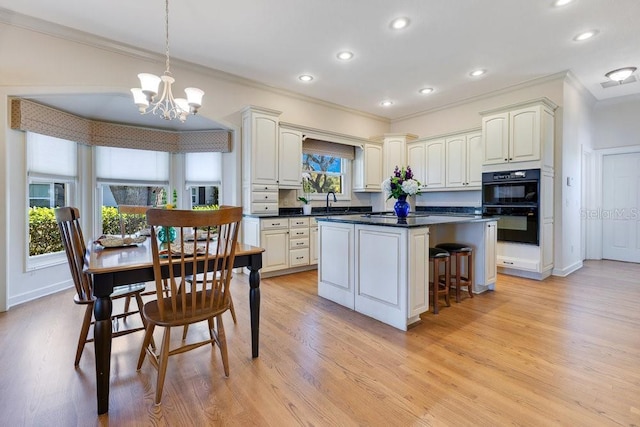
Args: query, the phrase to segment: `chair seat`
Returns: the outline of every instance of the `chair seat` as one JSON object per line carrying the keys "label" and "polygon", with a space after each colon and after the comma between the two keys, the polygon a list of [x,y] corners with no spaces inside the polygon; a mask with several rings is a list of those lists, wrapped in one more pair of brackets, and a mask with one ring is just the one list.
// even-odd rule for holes
{"label": "chair seat", "polygon": [[472,248],[466,245],[458,243],[442,243],[436,245],[436,248],[445,250],[451,253],[460,252],[471,252]]}
{"label": "chair seat", "polygon": [[446,250],[439,248],[435,247],[437,248],[430,247],[429,250],[429,258],[444,258],[450,256],[450,253]]}
{"label": "chair seat", "polygon": [[[159,306],[158,300],[153,300],[144,304],[143,311],[146,321],[161,326],[181,326],[205,320],[218,315],[229,309],[229,303],[216,307],[204,309],[200,307],[192,311],[191,294],[187,294],[186,299],[187,299],[185,311],[182,309],[182,305],[179,300],[174,313],[167,313],[165,310],[165,319],[161,318],[158,306]],[[165,307],[171,307],[171,298],[164,298]],[[201,300],[201,291],[196,292],[196,301]],[[184,316],[183,311],[190,314],[186,317]]]}

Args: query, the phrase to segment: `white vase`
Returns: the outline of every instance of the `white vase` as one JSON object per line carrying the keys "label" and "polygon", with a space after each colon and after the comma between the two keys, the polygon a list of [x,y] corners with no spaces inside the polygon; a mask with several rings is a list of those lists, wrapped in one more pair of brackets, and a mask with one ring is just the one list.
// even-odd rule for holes
{"label": "white vase", "polygon": [[302,206],[302,210],[304,215],[310,215],[312,210],[312,206],[309,204],[303,204]]}

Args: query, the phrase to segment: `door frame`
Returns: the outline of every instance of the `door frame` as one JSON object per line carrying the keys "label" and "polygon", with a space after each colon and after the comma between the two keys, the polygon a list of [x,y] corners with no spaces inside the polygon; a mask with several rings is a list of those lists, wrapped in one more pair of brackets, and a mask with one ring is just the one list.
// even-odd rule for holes
{"label": "door frame", "polygon": [[[640,153],[640,145],[636,145],[595,150],[592,152],[593,180],[594,187],[590,195],[586,185],[583,181],[583,192],[587,193],[583,200],[587,200],[587,205],[582,208],[581,215],[581,219],[586,220],[585,229],[586,255],[588,259],[592,259],[601,260],[603,256],[603,226],[602,222],[603,198],[603,170],[604,156],[610,155],[629,154],[633,154]],[[593,200],[593,205],[589,204],[588,199]]]}

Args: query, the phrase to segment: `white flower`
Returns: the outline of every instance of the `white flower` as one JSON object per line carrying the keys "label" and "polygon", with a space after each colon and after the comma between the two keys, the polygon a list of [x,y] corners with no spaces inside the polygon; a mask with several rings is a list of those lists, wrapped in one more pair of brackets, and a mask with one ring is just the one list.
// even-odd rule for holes
{"label": "white flower", "polygon": [[311,175],[307,172],[302,172],[302,179],[305,180],[309,180],[311,179]]}
{"label": "white flower", "polygon": [[404,192],[409,195],[414,195],[418,193],[419,189],[419,185],[417,181],[413,179],[408,179],[403,182],[401,187],[403,192]]}
{"label": "white flower", "polygon": [[391,181],[388,177],[388,179],[384,180],[381,185],[382,191],[388,196],[391,192]]}

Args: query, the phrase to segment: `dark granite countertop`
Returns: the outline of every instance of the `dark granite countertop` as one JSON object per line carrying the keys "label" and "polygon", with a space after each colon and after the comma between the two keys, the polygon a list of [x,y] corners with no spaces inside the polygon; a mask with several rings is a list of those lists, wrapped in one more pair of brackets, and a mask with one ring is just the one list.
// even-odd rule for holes
{"label": "dark granite countertop", "polygon": [[330,215],[334,216],[339,215],[349,215],[367,213],[372,213],[372,206],[359,206],[357,207],[330,207],[328,213],[325,208],[318,208],[314,207],[310,215],[304,215],[301,208],[281,208],[278,215],[250,214],[244,214],[245,217],[262,218],[298,217],[313,216],[313,217]]}
{"label": "dark granite countertop", "polygon": [[322,222],[321,221],[370,225],[407,228],[426,227],[441,224],[484,222],[495,220],[491,218],[485,218],[481,215],[437,215],[420,212],[410,213],[406,220],[399,219],[392,213],[388,212],[337,216],[333,215],[317,216],[315,221]]}

